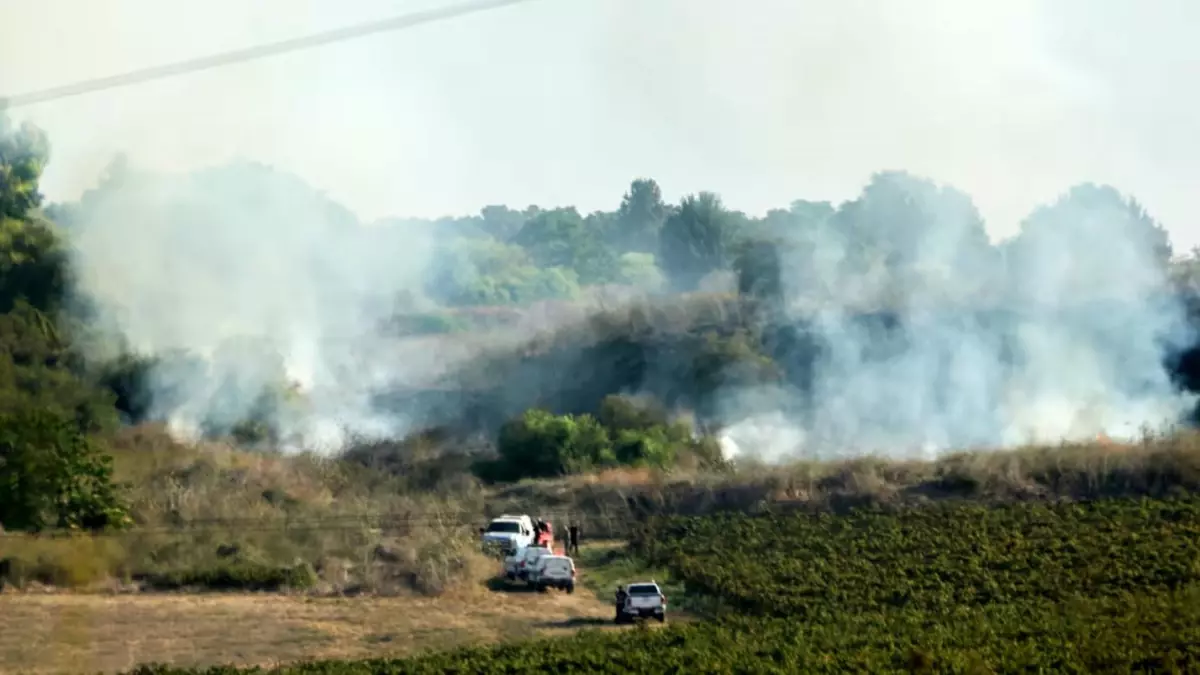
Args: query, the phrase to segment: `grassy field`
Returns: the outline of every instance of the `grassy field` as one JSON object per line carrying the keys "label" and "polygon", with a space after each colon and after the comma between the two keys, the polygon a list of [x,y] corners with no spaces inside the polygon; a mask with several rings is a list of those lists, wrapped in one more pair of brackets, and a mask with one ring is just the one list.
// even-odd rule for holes
{"label": "grassy field", "polygon": [[505,593],[488,590],[481,578],[477,585],[437,596],[319,598],[277,594],[0,594],[0,663],[2,672],[119,672],[152,661],[180,667],[205,667],[223,664],[268,665],[314,659],[344,659],[405,655],[413,652],[568,633],[591,626],[611,630],[611,606],[589,593],[530,593],[517,588]]}
{"label": "grassy field", "polygon": [[280,672],[348,675],[360,673],[511,672],[883,672],[997,673],[1002,672],[1196,672],[1200,667],[1200,495],[1184,494],[1164,498],[1130,497],[1074,502],[1021,502],[986,506],[965,501],[901,508],[868,507],[845,513],[803,513],[666,518],[647,524],[628,551],[596,545],[580,557],[611,565],[590,582],[602,594],[614,575],[660,573],[683,596],[707,603],[709,620],[619,635],[590,631],[572,637],[448,651],[402,660],[347,661],[299,664]]}
{"label": "grassy field", "polygon": [[[1061,672],[1165,672],[1198,667],[1200,542],[1200,436],[1186,434],[1121,445],[1105,441],[952,456],[933,462],[874,459],[764,467],[745,464],[723,472],[624,470],[488,488],[447,471],[431,483],[330,459],[247,452],[223,446],[180,446],[151,428],[127,430],[115,446],[119,473],[132,485],[137,529],[111,538],[0,536],[0,554],[10,592],[0,595],[0,658],[5,669],[41,671],[130,669],[138,662],[162,661],[177,667],[295,663],[295,672],[486,672],[586,668],[601,672],[723,672],[751,665],[763,672],[909,672],[1005,672],[1030,668]],[[585,523],[580,582],[591,592],[569,596],[490,591],[484,581],[495,568],[476,554],[469,522],[503,510],[552,515],[561,530],[568,515]],[[611,635],[611,595],[616,583],[650,577],[664,584],[674,614],[666,629]],[[312,584],[283,594],[108,594],[180,586],[245,586],[282,571],[310,570]],[[578,636],[524,642],[581,630]],[[632,546],[614,538],[634,532]],[[336,658],[323,667],[301,663]]]}

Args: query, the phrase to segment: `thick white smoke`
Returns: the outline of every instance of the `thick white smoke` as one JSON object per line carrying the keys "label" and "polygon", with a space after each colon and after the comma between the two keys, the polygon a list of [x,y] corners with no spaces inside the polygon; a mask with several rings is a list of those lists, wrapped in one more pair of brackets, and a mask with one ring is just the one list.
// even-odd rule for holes
{"label": "thick white smoke", "polygon": [[369,398],[377,386],[395,379],[426,380],[440,361],[436,344],[421,340],[382,340],[383,324],[403,302],[420,304],[421,285],[432,250],[432,232],[414,227],[364,228],[353,215],[291,177],[255,164],[189,174],[141,175],[118,172],[106,186],[85,196],[70,227],[79,284],[116,337],[140,353],[162,357],[182,350],[193,358],[168,359],[151,373],[155,416],[168,419],[179,433],[195,433],[203,422],[231,425],[255,409],[263,390],[291,381],[299,391],[285,410],[267,412],[281,421],[286,436],[310,446],[339,445],[346,430],[368,434],[403,433],[407,420],[374,414]]}
{"label": "thick white smoke", "polygon": [[[1142,431],[1176,423],[1194,406],[1195,398],[1172,385],[1163,362],[1168,349],[1187,345],[1190,337],[1181,304],[1166,289],[1167,236],[1138,207],[1109,188],[1081,185],[1053,205],[1037,210],[1023,223],[1021,235],[997,247],[987,245],[980,220],[963,196],[902,175],[879,176],[857,201],[844,205],[832,220],[807,230],[807,247],[793,247],[782,259],[792,319],[821,345],[808,397],[782,390],[735,392],[725,399],[727,449],[768,459],[802,456],[825,457],[870,453],[927,457],[945,450],[1107,437],[1132,439]],[[860,257],[863,250],[898,256],[887,263]]]}

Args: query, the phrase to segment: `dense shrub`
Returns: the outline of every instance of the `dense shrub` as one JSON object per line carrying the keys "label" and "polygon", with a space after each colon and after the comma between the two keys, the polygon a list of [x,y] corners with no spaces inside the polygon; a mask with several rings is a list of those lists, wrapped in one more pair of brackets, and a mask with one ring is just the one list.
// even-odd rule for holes
{"label": "dense shrub", "polygon": [[31,409],[0,413],[0,525],[10,530],[38,530],[50,527],[98,529],[124,525],[128,519],[118,487],[113,483],[111,460],[95,443],[78,429],[75,420],[48,410]]}
{"label": "dense shrub", "polygon": [[707,439],[694,437],[690,427],[684,422],[671,423],[661,408],[618,396],[609,396],[602,402],[599,419],[590,415],[555,415],[544,410],[532,409],[501,427],[497,446],[499,458],[478,464],[479,475],[489,480],[508,481],[531,477],[547,477],[618,466],[671,468],[686,454],[709,464],[721,462],[719,448]]}
{"label": "dense shrub", "polygon": [[141,580],[153,588],[161,590],[171,590],[193,588],[218,590],[276,591],[281,589],[304,590],[313,587],[317,582],[317,576],[311,564],[303,563],[292,566],[281,566],[241,561],[233,561],[206,567],[178,570],[148,575]]}

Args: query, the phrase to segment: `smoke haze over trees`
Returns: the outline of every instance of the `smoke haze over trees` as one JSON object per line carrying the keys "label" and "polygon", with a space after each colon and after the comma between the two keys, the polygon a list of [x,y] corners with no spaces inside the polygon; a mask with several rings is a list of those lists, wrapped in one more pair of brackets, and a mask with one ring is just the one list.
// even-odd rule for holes
{"label": "smoke haze over trees", "polygon": [[37,324],[21,301],[71,327],[69,351],[90,396],[111,397],[125,421],[166,420],[181,435],[228,436],[245,443],[335,449],[352,439],[399,437],[436,427],[491,438],[542,438],[604,430],[590,421],[613,395],[644,398],[668,411],[670,420],[622,438],[618,428],[555,466],[604,463],[623,452],[634,458],[675,456],[680,423],[720,438],[726,450],[771,458],[883,452],[897,455],[1097,436],[1132,436],[1141,428],[1187,420],[1196,402],[1178,372],[1195,340],[1186,302],[1194,261],[1174,257],[1165,230],[1131,197],[1109,186],[1080,183],[1028,216],[1014,239],[992,242],[969,194],[920,176],[894,170],[875,174],[855,199],[839,204],[802,198],[759,216],[740,212],[710,191],[667,202],[655,180],[636,177],[608,211],[583,213],[570,206],[486,205],[478,213],[430,220],[397,217],[369,223],[293,176],[266,166],[242,162],[189,173],[150,173],[118,160],[79,201],[36,210],[36,170],[45,160],[45,140],[34,129],[4,129],[7,268],[2,277],[10,324]]}

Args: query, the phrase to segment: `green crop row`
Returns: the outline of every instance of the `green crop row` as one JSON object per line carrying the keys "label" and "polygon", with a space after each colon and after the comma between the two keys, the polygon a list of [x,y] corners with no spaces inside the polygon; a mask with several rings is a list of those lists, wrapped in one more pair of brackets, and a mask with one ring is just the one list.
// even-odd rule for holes
{"label": "green crop row", "polygon": [[1192,496],[1169,500],[1129,499],[1083,503],[937,506],[897,512],[863,511],[847,515],[729,515],[706,518],[671,518],[652,525],[634,544],[651,562],[668,566],[684,578],[690,590],[718,597],[742,613],[826,620],[854,612],[909,608],[943,612],[962,608],[1040,600],[1056,602],[1080,596],[1116,596],[1156,589],[1169,590],[1200,582],[1200,497]]}

